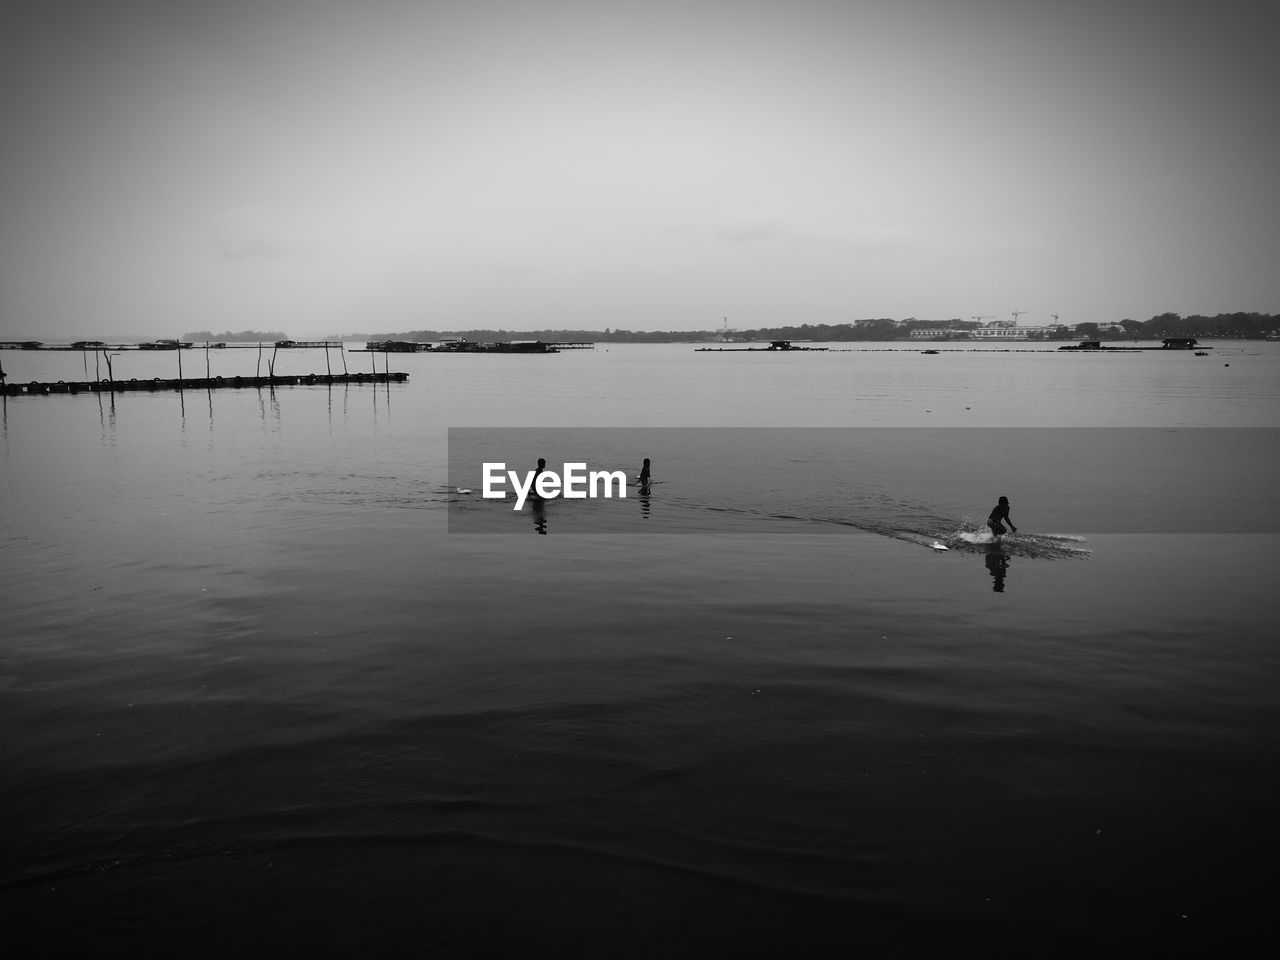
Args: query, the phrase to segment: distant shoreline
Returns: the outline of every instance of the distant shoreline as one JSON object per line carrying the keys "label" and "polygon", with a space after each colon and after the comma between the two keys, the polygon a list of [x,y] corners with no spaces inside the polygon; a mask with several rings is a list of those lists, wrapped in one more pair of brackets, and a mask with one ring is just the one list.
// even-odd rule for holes
{"label": "distant shoreline", "polygon": [[[516,340],[539,340],[555,342],[636,343],[747,343],[776,341],[840,343],[849,342],[980,342],[988,339],[959,336],[959,332],[994,326],[969,320],[925,321],[912,318],[901,321],[883,318],[840,324],[806,324],[774,328],[668,331],[549,329],[515,331],[502,329],[442,330],[418,330],[399,332],[335,335],[327,339],[432,341],[459,338],[475,341]],[[1142,322],[1125,320],[1114,323],[1084,323],[1066,325],[1039,336],[1019,338],[1023,342],[1064,343],[1082,339],[1113,341],[1160,340],[1177,337],[1193,337],[1200,340],[1236,339],[1249,340],[1280,337],[1280,314],[1244,313],[1180,316],[1169,312]],[[937,338],[916,332],[930,330],[938,331]]]}
{"label": "distant shoreline", "polygon": [[[992,324],[958,320],[878,319],[839,324],[804,324],[777,328],[637,331],[607,328],[600,330],[568,329],[510,330],[490,328],[330,334],[319,339],[331,341],[393,340],[427,342],[461,338],[474,342],[542,340],[548,342],[729,344],[788,340],[794,342],[850,343],[865,342],[960,343],[1012,340],[1035,343],[1057,344],[1087,339],[1114,342],[1193,337],[1199,340],[1280,340],[1280,314],[1246,313],[1183,316],[1167,313],[1141,322],[1129,320],[1033,328],[1036,335],[1001,337],[968,337],[965,332],[996,326],[1015,327],[1007,322]],[[196,343],[269,343],[297,339],[281,331],[241,331],[216,334],[204,330],[181,334],[179,340]],[[85,335],[45,334],[40,337],[8,336],[5,341],[81,341]],[[98,334],[93,339],[110,343],[135,343],[153,340],[151,336]],[[937,331],[936,337],[924,331]]]}

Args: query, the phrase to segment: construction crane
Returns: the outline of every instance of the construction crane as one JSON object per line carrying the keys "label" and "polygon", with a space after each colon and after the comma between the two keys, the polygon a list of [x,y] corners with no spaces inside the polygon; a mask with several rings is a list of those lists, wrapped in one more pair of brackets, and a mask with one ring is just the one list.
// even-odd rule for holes
{"label": "construction crane", "polygon": [[1010,313],[1012,313],[1014,326],[1017,326],[1019,316],[1028,312],[1024,310],[1015,310]]}

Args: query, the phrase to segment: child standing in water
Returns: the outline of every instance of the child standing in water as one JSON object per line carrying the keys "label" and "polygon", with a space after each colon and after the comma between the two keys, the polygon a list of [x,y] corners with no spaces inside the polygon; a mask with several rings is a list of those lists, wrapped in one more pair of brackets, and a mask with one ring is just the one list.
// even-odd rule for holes
{"label": "child standing in water", "polygon": [[994,537],[998,539],[1006,532],[1003,524],[1007,523],[1010,530],[1016,534],[1017,528],[1012,522],[1009,516],[1010,505],[1007,497],[1001,495],[997,504],[990,514],[987,523]]}

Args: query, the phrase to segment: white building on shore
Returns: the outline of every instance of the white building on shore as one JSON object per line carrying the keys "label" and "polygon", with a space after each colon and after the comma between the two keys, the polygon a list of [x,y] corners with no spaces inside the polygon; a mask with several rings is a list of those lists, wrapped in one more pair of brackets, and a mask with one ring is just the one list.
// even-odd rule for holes
{"label": "white building on shore", "polygon": [[972,331],[966,328],[940,327],[929,327],[927,328],[913,328],[909,335],[911,339],[932,340],[959,339],[969,339]]}
{"label": "white building on shore", "polygon": [[1045,337],[1062,326],[1057,324],[1043,325],[1019,325],[1006,321],[996,321],[971,331],[972,338],[978,340],[997,340],[1001,341],[1018,340],[1040,339]]}
{"label": "white building on shore", "polygon": [[1008,321],[997,321],[973,329],[951,328],[918,328],[911,330],[910,339],[923,340],[954,339],[969,339],[983,341],[1015,341],[1047,338],[1058,331],[1066,329],[1065,325],[1055,323],[1044,325],[1018,325]]}

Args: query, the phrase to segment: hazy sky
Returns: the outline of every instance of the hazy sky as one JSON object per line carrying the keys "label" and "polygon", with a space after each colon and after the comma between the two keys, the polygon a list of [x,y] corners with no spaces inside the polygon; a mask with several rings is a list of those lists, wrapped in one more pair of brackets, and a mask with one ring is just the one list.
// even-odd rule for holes
{"label": "hazy sky", "polygon": [[1276,54],[1280,41],[1278,0],[676,0],[446,0],[10,0],[0,41],[0,339],[126,333],[172,337],[191,330],[280,329],[299,339],[339,333],[480,327],[686,329],[848,322],[861,317],[1022,317],[1023,322],[1147,319],[1157,313],[1280,312],[1280,194]]}

